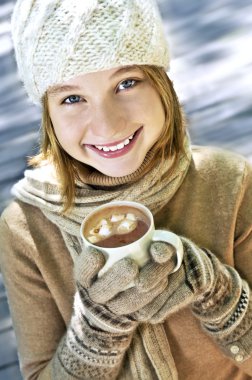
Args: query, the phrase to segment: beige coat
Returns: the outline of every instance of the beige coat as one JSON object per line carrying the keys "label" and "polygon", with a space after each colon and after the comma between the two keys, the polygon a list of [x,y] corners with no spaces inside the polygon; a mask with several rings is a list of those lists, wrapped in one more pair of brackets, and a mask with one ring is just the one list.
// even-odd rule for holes
{"label": "beige coat", "polygon": [[[0,263],[7,289],[14,326],[17,338],[22,370],[26,379],[36,379],[41,371],[41,379],[45,379],[42,374],[51,359],[71,317],[75,289],[72,272],[73,263],[57,227],[47,220],[39,209],[15,200],[3,213],[0,228]],[[243,278],[247,280],[252,288],[252,168],[243,158],[219,150],[204,148],[194,148],[193,158],[187,174],[182,184],[168,204],[155,216],[156,228],[165,228],[189,238],[201,247],[207,247],[224,262],[235,267]],[[196,318],[191,314],[190,309],[184,309],[170,317],[165,323],[165,327],[180,380],[243,380],[252,378],[252,357],[242,362],[237,361],[238,355],[230,346],[225,353],[202,330]],[[252,348],[252,330],[247,339],[247,351]]]}

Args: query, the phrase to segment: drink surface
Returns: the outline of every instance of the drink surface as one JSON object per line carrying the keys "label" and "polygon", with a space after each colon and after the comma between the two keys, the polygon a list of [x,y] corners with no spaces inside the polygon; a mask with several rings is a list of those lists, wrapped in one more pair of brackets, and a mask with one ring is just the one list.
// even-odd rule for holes
{"label": "drink surface", "polygon": [[138,220],[134,229],[131,231],[127,233],[121,234],[114,234],[102,240],[98,241],[95,245],[106,248],[114,248],[124,246],[132,243],[141,238],[148,230],[148,226],[144,221],[140,220]]}
{"label": "drink surface", "polygon": [[86,223],[83,231],[84,235],[89,242],[100,247],[109,248],[114,248],[124,246],[132,243],[140,238],[148,231],[150,224],[148,217],[140,210],[132,207],[119,206],[115,207],[108,207],[93,214]]}

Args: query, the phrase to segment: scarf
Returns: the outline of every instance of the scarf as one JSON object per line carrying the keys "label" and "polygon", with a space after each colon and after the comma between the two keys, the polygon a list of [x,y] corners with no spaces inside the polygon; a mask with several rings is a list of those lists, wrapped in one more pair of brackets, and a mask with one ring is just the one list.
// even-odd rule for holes
{"label": "scarf", "polygon": [[[89,173],[83,181],[76,181],[76,194],[74,204],[69,213],[62,214],[63,202],[60,192],[60,187],[53,164],[47,163],[35,169],[25,171],[24,178],[14,185],[12,192],[19,200],[34,206],[39,207],[48,219],[58,226],[74,263],[76,256],[83,250],[80,235],[80,226],[84,218],[98,206],[112,201],[123,200],[140,202],[149,208],[154,215],[166,205],[176,192],[182,183],[189,167],[191,156],[189,137],[186,137],[184,147],[185,153],[180,155],[178,162],[175,167],[171,169],[173,163],[172,160],[160,161],[155,167],[145,174],[141,175],[153,156],[152,151],[148,152],[143,163],[137,171],[130,175],[124,177],[112,178],[95,171]],[[177,380],[177,374],[175,365],[164,329],[161,325],[146,325],[139,328],[141,339],[136,345],[138,352],[143,352],[142,356],[147,355],[153,366],[159,380]],[[131,359],[131,367],[134,379],[151,378],[151,373],[147,376],[145,367],[144,377],[139,376],[143,364],[140,359],[133,363]],[[157,346],[152,342],[163,342]],[[160,360],[165,356],[166,360]]]}

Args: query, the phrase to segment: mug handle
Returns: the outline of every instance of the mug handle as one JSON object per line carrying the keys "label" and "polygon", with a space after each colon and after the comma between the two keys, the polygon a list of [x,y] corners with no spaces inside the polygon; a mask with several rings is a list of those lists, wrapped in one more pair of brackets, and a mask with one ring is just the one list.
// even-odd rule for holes
{"label": "mug handle", "polygon": [[169,231],[163,230],[155,230],[152,239],[152,241],[157,241],[166,242],[174,246],[176,250],[177,260],[177,261],[176,265],[174,269],[171,273],[173,273],[177,271],[180,267],[182,263],[184,251],[182,242],[178,235],[175,234]]}

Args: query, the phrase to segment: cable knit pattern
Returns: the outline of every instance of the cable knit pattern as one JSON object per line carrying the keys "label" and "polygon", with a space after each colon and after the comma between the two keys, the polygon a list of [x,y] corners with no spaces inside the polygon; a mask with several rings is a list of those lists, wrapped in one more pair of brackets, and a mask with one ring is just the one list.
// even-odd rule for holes
{"label": "cable knit pattern", "polygon": [[113,68],[124,65],[143,64],[155,65],[167,69],[169,64],[169,55],[161,18],[155,0],[87,0],[83,1],[75,0],[18,0],[14,10],[12,21],[12,31],[14,45],[19,72],[29,96],[36,103],[40,102],[42,96],[50,86],[63,82],[77,75]]}

